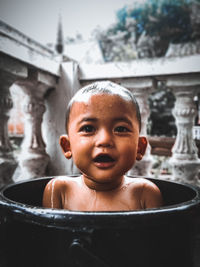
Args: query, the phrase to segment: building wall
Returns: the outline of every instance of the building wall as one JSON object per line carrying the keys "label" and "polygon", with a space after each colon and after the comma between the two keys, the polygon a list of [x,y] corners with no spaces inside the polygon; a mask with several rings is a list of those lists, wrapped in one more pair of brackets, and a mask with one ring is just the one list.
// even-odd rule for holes
{"label": "building wall", "polygon": [[76,63],[72,62],[67,62],[62,64],[61,65],[61,77],[55,89],[52,90],[46,98],[46,111],[43,118],[42,130],[45,143],[47,144],[46,151],[50,157],[47,174],[52,175],[58,175],[75,174],[79,171],[74,166],[71,160],[67,160],[62,153],[59,143],[59,138],[61,134],[66,134],[65,126],[65,122],[66,108],[69,101],[74,93],[78,90],[80,86],[78,80],[78,69]]}

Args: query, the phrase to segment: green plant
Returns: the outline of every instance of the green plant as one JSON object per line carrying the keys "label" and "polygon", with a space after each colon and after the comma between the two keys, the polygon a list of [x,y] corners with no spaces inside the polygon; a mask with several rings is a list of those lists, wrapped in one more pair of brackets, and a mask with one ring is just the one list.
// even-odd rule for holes
{"label": "green plant", "polygon": [[126,6],[121,9],[117,12],[117,17],[118,21],[115,27],[114,32],[121,30],[122,31],[126,31],[126,21],[128,17],[134,18],[136,22],[136,26],[135,30],[138,38],[145,30],[146,34],[150,36],[155,36],[159,35],[163,38],[167,38],[170,42],[175,43],[184,42],[192,40],[192,28],[190,20],[191,4],[198,2],[200,3],[200,1],[188,0],[159,0],[161,1],[153,0],[149,0],[144,3],[136,5],[131,9]]}
{"label": "green plant", "polygon": [[[200,24],[200,0],[147,0],[143,3],[139,2],[130,6],[125,6],[119,10],[116,15],[117,17],[117,22],[103,33],[99,35],[99,41],[106,61],[116,61],[126,60],[129,56],[126,55],[126,48],[131,46],[136,50],[144,47],[145,46],[148,51],[147,56],[151,57],[156,56],[164,56],[168,48],[169,44],[182,44],[195,41],[200,40],[200,30],[199,32]],[[119,50],[113,48],[118,46],[120,42],[120,46],[124,45],[125,49],[121,49],[117,56],[114,50],[119,51]],[[136,55],[131,55],[130,50],[127,52],[129,53],[131,59]],[[140,57],[140,52],[137,56]]]}

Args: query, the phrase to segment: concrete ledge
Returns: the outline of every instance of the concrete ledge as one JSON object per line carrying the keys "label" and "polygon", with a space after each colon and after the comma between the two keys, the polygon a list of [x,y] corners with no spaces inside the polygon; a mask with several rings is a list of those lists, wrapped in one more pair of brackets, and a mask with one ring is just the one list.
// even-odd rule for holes
{"label": "concrete ledge", "polygon": [[193,55],[189,56],[180,58],[179,57],[173,58],[163,58],[145,59],[141,59],[135,60],[131,62],[120,62],[100,64],[79,64],[79,79],[84,82],[84,81],[89,80],[112,79],[120,78],[122,79],[126,78],[143,77],[150,77],[152,76],[157,77],[177,75],[185,74],[200,73],[200,55]]}
{"label": "concrete ledge", "polygon": [[30,65],[41,70],[48,72],[53,75],[60,76],[60,62],[56,62],[54,52],[47,47],[44,46],[33,40],[25,35],[19,31],[11,27],[4,22],[0,21],[0,52],[11,57],[16,59],[23,63],[29,64]]}

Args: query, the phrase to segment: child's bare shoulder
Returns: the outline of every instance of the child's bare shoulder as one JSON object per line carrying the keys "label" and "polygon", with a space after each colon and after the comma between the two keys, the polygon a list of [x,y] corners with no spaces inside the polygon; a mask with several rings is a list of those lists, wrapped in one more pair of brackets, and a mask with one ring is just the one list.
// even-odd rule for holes
{"label": "child's bare shoulder", "polygon": [[78,182],[79,182],[80,178],[81,177],[72,178],[74,177],[66,176],[60,176],[58,177],[52,178],[47,184],[45,189],[46,191],[51,190],[53,189],[55,193],[57,191],[65,190],[69,187]]}
{"label": "child's bare shoulder", "polygon": [[43,195],[43,205],[44,207],[59,208],[63,208],[63,199],[65,198],[65,194],[71,191],[76,189],[77,183],[79,183],[80,178],[78,177],[75,178],[66,176],[61,176],[59,177],[53,178],[49,181],[45,187],[45,189]]}
{"label": "child's bare shoulder", "polygon": [[143,203],[143,205],[142,205],[144,208],[159,207],[161,206],[163,202],[162,195],[159,188],[154,183],[147,179],[143,178],[133,178],[127,177],[126,182],[128,184],[130,184],[130,190],[132,190],[134,192],[138,192],[140,195],[141,203]]}
{"label": "child's bare shoulder", "polygon": [[157,188],[157,187],[154,183],[147,179],[143,178],[135,178],[127,176],[125,178],[125,183],[128,184],[132,185],[134,187],[140,188],[144,189],[142,188],[147,187]]}

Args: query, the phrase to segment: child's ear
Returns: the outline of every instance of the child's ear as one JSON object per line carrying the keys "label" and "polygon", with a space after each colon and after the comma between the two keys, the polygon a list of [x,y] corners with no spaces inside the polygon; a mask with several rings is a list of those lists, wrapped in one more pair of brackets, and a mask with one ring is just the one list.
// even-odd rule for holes
{"label": "child's ear", "polygon": [[137,152],[136,160],[140,161],[143,157],[145,153],[147,146],[147,141],[146,137],[139,137],[138,147]]}
{"label": "child's ear", "polygon": [[63,152],[64,156],[68,159],[70,159],[72,156],[70,145],[70,143],[69,139],[67,135],[64,135],[60,136],[59,142]]}

